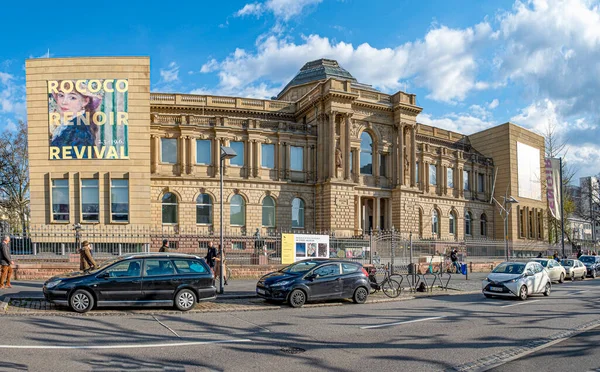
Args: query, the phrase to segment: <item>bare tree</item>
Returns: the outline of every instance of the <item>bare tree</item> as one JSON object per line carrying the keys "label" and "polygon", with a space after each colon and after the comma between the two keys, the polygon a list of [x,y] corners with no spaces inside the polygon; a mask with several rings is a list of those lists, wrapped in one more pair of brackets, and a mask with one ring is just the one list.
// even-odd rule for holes
{"label": "bare tree", "polygon": [[27,123],[20,121],[16,131],[5,130],[0,136],[0,161],[2,165],[0,168],[0,206],[6,213],[13,224],[20,225],[25,235],[29,218],[29,175]]}

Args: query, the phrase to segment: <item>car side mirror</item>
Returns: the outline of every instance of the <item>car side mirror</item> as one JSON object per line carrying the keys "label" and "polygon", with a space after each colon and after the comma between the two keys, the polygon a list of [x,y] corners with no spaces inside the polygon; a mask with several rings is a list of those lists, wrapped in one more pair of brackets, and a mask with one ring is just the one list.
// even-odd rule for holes
{"label": "car side mirror", "polygon": [[105,279],[109,278],[110,274],[108,272],[105,272],[101,273],[99,276],[98,274],[98,278],[102,278]]}
{"label": "car side mirror", "polygon": [[525,274],[526,277],[533,276],[534,274],[533,272],[529,271],[528,270]]}

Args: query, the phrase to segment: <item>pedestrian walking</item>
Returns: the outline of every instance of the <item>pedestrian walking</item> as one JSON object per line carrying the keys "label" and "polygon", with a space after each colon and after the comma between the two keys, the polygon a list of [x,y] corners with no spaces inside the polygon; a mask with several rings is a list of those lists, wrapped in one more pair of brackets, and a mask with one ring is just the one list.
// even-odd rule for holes
{"label": "pedestrian walking", "polygon": [[[224,285],[228,285],[227,271],[226,264],[226,260],[224,250],[222,250],[221,245],[219,245],[219,249],[217,257],[215,259],[215,278],[220,278],[220,275],[221,265],[223,270]],[[222,256],[223,261],[222,265],[220,264],[221,258]]]}
{"label": "pedestrian walking", "polygon": [[167,239],[164,239],[161,248],[160,247],[159,252],[164,253],[169,253],[170,251],[169,243]]}
{"label": "pedestrian walking", "polygon": [[542,258],[543,257],[542,252],[539,252],[537,256],[537,258]]}
{"label": "pedestrian walking", "polygon": [[10,236],[6,235],[3,238],[0,249],[0,289],[5,288],[12,288],[10,281],[13,273],[12,266],[10,266],[15,264],[12,260],[10,250]]}
{"label": "pedestrian walking", "polygon": [[577,259],[579,259],[583,254],[581,248],[579,248],[577,252]]}
{"label": "pedestrian walking", "polygon": [[557,251],[555,251],[553,257],[554,260],[559,261],[560,259]]}
{"label": "pedestrian walking", "polygon": [[461,272],[460,267],[458,262],[457,249],[455,249],[451,251],[450,259],[451,257],[452,264],[455,268],[456,269],[456,273],[460,273]]}
{"label": "pedestrian walking", "polygon": [[217,251],[215,247],[214,246],[212,241],[211,240],[208,244],[208,248],[207,253],[205,257],[205,259],[207,263],[213,272],[215,271],[215,261],[217,257]]}
{"label": "pedestrian walking", "polygon": [[91,244],[87,241],[83,241],[79,252],[80,254],[80,270],[86,272],[95,269],[97,265],[91,253]]}
{"label": "pedestrian walking", "polygon": [[260,230],[257,228],[255,233],[254,236],[255,241],[254,244],[255,248],[255,252],[259,253],[261,251],[263,243],[262,242],[260,234]]}

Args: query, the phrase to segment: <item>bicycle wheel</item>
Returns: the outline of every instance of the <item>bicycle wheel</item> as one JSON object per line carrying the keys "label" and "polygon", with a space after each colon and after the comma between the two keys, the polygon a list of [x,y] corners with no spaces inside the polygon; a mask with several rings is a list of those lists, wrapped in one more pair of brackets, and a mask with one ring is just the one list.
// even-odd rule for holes
{"label": "bicycle wheel", "polygon": [[386,296],[391,297],[389,298],[394,298],[399,296],[401,292],[401,288],[400,283],[393,279],[386,279],[382,284],[382,290]]}

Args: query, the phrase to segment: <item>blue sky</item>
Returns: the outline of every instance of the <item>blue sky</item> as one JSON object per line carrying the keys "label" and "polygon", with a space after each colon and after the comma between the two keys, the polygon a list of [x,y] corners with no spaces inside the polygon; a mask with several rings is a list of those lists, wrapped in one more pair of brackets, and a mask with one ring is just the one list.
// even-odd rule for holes
{"label": "blue sky", "polygon": [[129,1],[111,5],[105,2],[52,3],[33,1],[2,4],[0,63],[0,129],[10,129],[26,115],[24,61],[30,58],[57,57],[138,55],[151,56],[151,90],[204,94],[218,94],[266,98],[275,95],[306,61],[323,57],[336,59],[360,81],[389,93],[403,90],[417,94],[417,103],[424,109],[419,118],[420,122],[468,134],[509,121],[543,134],[551,125],[560,140],[569,143],[565,157],[581,176],[600,173],[600,2],[596,0],[543,0],[521,1],[489,0],[418,1],[398,0],[272,0],[211,2],[205,1],[182,1],[173,6],[163,1]]}

